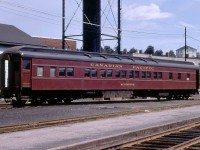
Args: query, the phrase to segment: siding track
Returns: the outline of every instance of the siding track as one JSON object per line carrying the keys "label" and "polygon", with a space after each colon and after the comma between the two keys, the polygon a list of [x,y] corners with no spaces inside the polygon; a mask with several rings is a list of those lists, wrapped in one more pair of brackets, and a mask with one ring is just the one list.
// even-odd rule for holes
{"label": "siding track", "polygon": [[111,150],[165,150],[163,149],[170,150],[184,150],[182,149],[191,150],[195,150],[200,149],[200,123],[195,124],[189,125],[188,126],[178,129],[166,132],[164,132],[160,134],[144,138],[144,139],[139,140],[131,142],[118,146],[111,148],[108,149]]}

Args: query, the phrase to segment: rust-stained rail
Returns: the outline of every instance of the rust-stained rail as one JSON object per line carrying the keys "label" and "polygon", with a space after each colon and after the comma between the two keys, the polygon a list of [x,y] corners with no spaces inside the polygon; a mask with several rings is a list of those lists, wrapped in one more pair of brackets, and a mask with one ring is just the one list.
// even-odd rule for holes
{"label": "rust-stained rail", "polygon": [[129,142],[125,144],[120,145],[109,148],[107,149],[112,150],[145,150],[162,150],[181,150],[185,149],[189,150],[194,149],[200,149],[200,123],[189,125],[185,127],[178,129],[173,130],[165,132],[155,135],[151,136],[135,141]]}

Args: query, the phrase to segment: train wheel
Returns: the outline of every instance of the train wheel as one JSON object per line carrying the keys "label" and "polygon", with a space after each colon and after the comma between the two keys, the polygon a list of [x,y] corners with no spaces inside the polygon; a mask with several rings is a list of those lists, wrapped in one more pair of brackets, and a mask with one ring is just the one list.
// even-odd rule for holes
{"label": "train wheel", "polygon": [[39,103],[42,104],[46,102],[46,98],[42,96],[41,98],[40,96],[40,100]]}
{"label": "train wheel", "polygon": [[64,100],[64,104],[67,105],[71,103],[72,99],[71,98],[67,98],[65,99]]}
{"label": "train wheel", "polygon": [[12,100],[12,103],[13,107],[24,107],[26,102],[27,101],[21,101],[23,100],[20,101]]}
{"label": "train wheel", "polygon": [[50,105],[54,105],[58,102],[53,98],[52,98],[48,100],[48,104]]}
{"label": "train wheel", "polygon": [[160,100],[161,97],[159,96],[157,96],[157,100]]}
{"label": "train wheel", "polygon": [[15,107],[19,107],[18,104],[17,100],[12,100],[12,106]]}
{"label": "train wheel", "polygon": [[46,102],[46,99],[43,97],[34,97],[36,96],[32,97],[31,103],[33,106],[40,105]]}
{"label": "train wheel", "polygon": [[33,96],[31,101],[31,105],[34,106],[38,105],[37,97]]}
{"label": "train wheel", "polygon": [[165,98],[168,100],[172,100],[172,96],[169,96]]}
{"label": "train wheel", "polygon": [[184,97],[187,101],[189,98],[189,96],[187,95]]}
{"label": "train wheel", "polygon": [[22,100],[21,92],[15,94],[16,98],[17,99],[13,99],[12,102],[13,107],[23,107],[25,105],[26,101],[27,100]]}

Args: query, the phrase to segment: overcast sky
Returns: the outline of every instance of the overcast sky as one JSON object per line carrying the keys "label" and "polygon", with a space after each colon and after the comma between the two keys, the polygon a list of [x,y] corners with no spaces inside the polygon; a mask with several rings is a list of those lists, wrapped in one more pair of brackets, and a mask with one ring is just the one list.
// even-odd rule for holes
{"label": "overcast sky", "polygon": [[[184,37],[185,27],[187,27],[187,45],[195,48],[199,50],[200,48],[200,21],[199,17],[200,11],[200,0],[128,0],[122,0],[122,49],[126,48],[128,49],[133,48],[145,50],[150,45],[154,46],[155,50],[161,49],[165,52],[171,50],[175,50],[183,46],[184,46]],[[62,6],[62,0],[0,0],[0,23],[13,25],[24,31],[32,36],[57,38],[61,38],[62,24],[61,20]],[[66,27],[67,27],[66,34],[71,35],[82,34],[82,0],[66,0]],[[102,33],[104,33],[116,36],[116,29],[117,29],[115,21],[117,21],[117,0],[102,0]],[[108,45],[114,48],[117,44],[117,40],[112,41],[106,41],[102,42],[102,46]],[[82,46],[82,42],[78,42],[78,49]],[[81,7],[77,9],[77,2]],[[72,22],[67,26],[70,21]]]}

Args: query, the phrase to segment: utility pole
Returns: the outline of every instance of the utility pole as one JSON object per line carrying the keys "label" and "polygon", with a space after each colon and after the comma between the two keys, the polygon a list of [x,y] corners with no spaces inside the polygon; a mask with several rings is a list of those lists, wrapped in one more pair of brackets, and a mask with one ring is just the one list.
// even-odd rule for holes
{"label": "utility pole", "polygon": [[187,35],[186,32],[187,34],[186,26],[185,29],[185,62],[186,60],[187,54],[186,56],[187,46],[186,39]]}
{"label": "utility pole", "polygon": [[117,51],[119,55],[121,52],[121,0],[118,0],[118,48]]}
{"label": "utility pole", "polygon": [[62,48],[64,51],[65,47],[65,0],[62,0]]}

